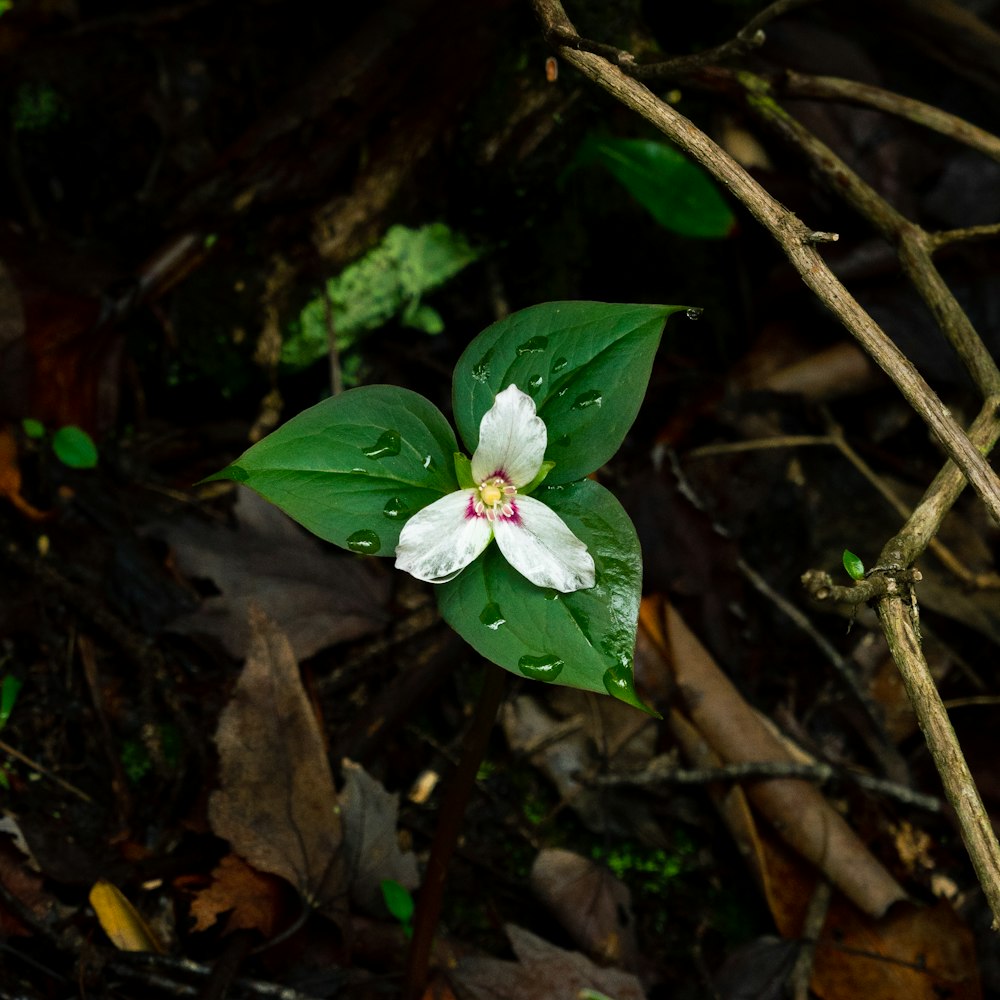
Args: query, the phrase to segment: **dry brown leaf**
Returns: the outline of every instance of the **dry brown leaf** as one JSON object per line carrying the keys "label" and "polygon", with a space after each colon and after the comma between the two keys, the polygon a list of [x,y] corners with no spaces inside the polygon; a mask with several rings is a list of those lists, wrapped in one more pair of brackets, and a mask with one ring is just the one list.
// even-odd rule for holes
{"label": "dry brown leaf", "polygon": [[885,917],[876,920],[865,916],[841,899],[832,905],[816,953],[811,988],[824,1000],[901,1000],[979,1000],[981,989],[972,933],[944,900],[932,907],[920,907],[909,904],[896,905]]}
{"label": "dry brown leaf", "polygon": [[323,546],[278,509],[247,488],[239,486],[235,508],[236,530],[192,518],[153,527],[153,533],[169,542],[180,570],[189,577],[211,579],[222,593],[204,599],[197,611],[177,618],[170,627],[176,631],[216,636],[235,657],[245,657],[250,640],[246,614],[250,603],[256,603],[288,633],[296,656],[301,660],[332,644],[352,640],[382,629],[388,621],[389,575],[373,560],[362,560]]}
{"label": "dry brown leaf", "polygon": [[387,913],[381,890],[382,880],[392,880],[412,891],[419,883],[416,859],[412,852],[401,852],[397,837],[398,795],[390,793],[360,765],[346,759],[342,763],[346,783],[340,795],[344,840],[344,853],[351,883],[351,899],[369,914],[383,916]]}
{"label": "dry brown leaf", "polygon": [[[45,891],[43,878],[36,872],[29,869],[26,857],[27,847],[19,828],[11,817],[2,817],[2,834],[10,832],[15,839],[0,835],[0,884],[5,892],[18,901],[38,920],[45,920],[53,910],[56,901]],[[29,935],[33,932],[22,923],[8,907],[0,906],[0,936]]]}
{"label": "dry brown leaf", "polygon": [[257,869],[279,875],[293,884],[307,901],[336,915],[346,903],[346,883],[341,848],[342,834],[337,795],[317,720],[302,686],[297,663],[287,636],[257,607],[250,611],[251,641],[249,655],[231,699],[221,714],[215,738],[219,754],[219,788],[209,799],[209,820],[215,834],[229,841],[235,851]]}
{"label": "dry brown leaf", "polygon": [[[640,615],[641,626],[651,637],[654,645],[669,662],[690,722],[723,762],[747,762],[786,761],[793,759],[783,744],[759,719],[673,608],[665,601],[647,598],[643,603]],[[842,818],[811,783],[796,779],[775,779],[750,783],[744,793],[786,843],[818,868],[859,907],[873,916],[881,916],[893,903],[906,898],[902,888],[870,852]]]}
{"label": "dry brown leaf", "polygon": [[212,870],[211,881],[206,887],[194,890],[189,912],[194,919],[193,931],[202,931],[214,926],[222,915],[228,913],[224,933],[240,929],[256,929],[269,939],[273,934],[281,908],[281,885],[275,877],[258,871],[231,852]]}
{"label": "dry brown leaf", "polygon": [[514,925],[506,925],[505,930],[518,961],[514,962],[482,957],[462,958],[451,974],[452,984],[461,1000],[574,1000],[597,993],[619,1000],[643,1000],[644,994],[638,979],[631,974],[616,969],[599,967],[581,953],[562,950]]}
{"label": "dry brown leaf", "polygon": [[30,519],[37,521],[46,519],[49,515],[31,505],[21,494],[22,478],[18,460],[17,442],[12,431],[8,426],[0,426],[0,497],[5,497],[19,511]]}
{"label": "dry brown leaf", "polygon": [[530,872],[530,884],[533,891],[552,912],[580,948],[598,961],[631,970],[636,969],[639,952],[634,929],[630,893],[627,887],[608,870],[589,859],[568,850],[551,848],[540,851]]}

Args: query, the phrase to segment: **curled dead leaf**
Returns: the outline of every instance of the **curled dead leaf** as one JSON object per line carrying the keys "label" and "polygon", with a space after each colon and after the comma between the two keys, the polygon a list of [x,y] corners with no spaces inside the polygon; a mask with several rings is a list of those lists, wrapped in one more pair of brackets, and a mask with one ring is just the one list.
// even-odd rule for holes
{"label": "curled dead leaf", "polygon": [[209,819],[214,833],[230,842],[236,852],[257,869],[279,875],[294,885],[308,902],[336,916],[346,903],[346,880],[341,849],[342,831],[337,795],[318,722],[302,686],[298,666],[287,636],[257,607],[250,612],[251,639],[248,657],[229,704],[222,710],[215,738],[219,755],[219,789],[209,799]]}

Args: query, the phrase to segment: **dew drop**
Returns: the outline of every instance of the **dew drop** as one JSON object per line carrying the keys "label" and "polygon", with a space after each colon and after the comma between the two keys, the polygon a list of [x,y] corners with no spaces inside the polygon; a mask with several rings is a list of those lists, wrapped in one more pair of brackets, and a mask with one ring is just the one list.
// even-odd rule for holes
{"label": "dew drop", "polygon": [[422,464],[424,469],[430,471],[434,471],[436,468],[436,464],[432,456],[429,454],[425,456]]}
{"label": "dew drop", "polygon": [[536,336],[521,344],[516,347],[516,352],[519,357],[530,353],[538,353],[544,351],[548,345],[548,339],[543,336]]}
{"label": "dew drop", "polygon": [[571,405],[571,409],[580,410],[594,406],[600,407],[603,402],[603,393],[599,390],[593,389],[580,394]]}
{"label": "dew drop", "polygon": [[607,692],[617,698],[627,697],[633,689],[633,683],[631,671],[626,668],[612,667],[605,672],[602,679]]}
{"label": "dew drop", "polygon": [[374,445],[362,449],[363,453],[370,458],[379,459],[399,455],[401,447],[401,438],[399,432],[390,429],[383,432]]}
{"label": "dew drop", "polygon": [[541,374],[536,374],[529,377],[528,384],[531,389],[536,390],[542,386],[544,380]]}
{"label": "dew drop", "polygon": [[559,357],[552,363],[552,373],[555,374],[560,372],[568,366],[569,362],[566,357]]}
{"label": "dew drop", "polygon": [[685,315],[688,320],[695,321],[699,319],[703,313],[703,308],[699,307],[693,307],[688,309],[687,308]]}
{"label": "dew drop", "polygon": [[566,434],[562,434],[554,442],[557,446],[562,447],[569,447],[571,443],[570,435]]}
{"label": "dew drop", "polygon": [[355,532],[349,536],[346,541],[349,549],[357,553],[370,555],[378,552],[381,546],[381,541],[376,533],[368,529],[364,529]]}
{"label": "dew drop", "polygon": [[352,474],[362,475],[366,476],[370,474],[369,470],[359,467],[355,467],[350,470]]}
{"label": "dew drop", "polygon": [[499,606],[495,603],[490,603],[484,608],[479,617],[480,622],[488,628],[494,631],[498,630],[506,621]]}
{"label": "dew drop", "polygon": [[408,513],[410,509],[409,504],[403,499],[399,497],[392,497],[385,505],[383,509],[384,516],[391,519],[396,519]]}
{"label": "dew drop", "polygon": [[560,592],[551,588],[546,588],[543,592],[544,599],[550,601],[558,600],[560,596]]}
{"label": "dew drop", "polygon": [[564,666],[564,660],[553,654],[544,654],[540,656],[533,656],[525,654],[519,658],[518,667],[522,674],[532,679],[551,682],[559,676]]}
{"label": "dew drop", "polygon": [[232,465],[227,470],[231,480],[238,483],[246,482],[249,478],[249,473],[241,467],[237,465]]}

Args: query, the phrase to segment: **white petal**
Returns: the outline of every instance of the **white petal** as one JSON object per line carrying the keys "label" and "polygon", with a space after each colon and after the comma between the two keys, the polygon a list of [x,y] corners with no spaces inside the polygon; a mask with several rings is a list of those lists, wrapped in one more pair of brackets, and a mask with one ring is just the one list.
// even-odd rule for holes
{"label": "white petal", "polygon": [[443,583],[452,579],[475,559],[488,545],[492,536],[491,526],[485,517],[466,517],[468,508],[477,491],[471,489],[454,492],[434,502],[411,517],[403,527],[396,550],[396,567],[409,573],[418,579],[433,583]]}
{"label": "white petal", "polygon": [[520,487],[530,482],[537,473],[542,463],[547,443],[547,431],[543,420],[537,416],[534,401],[514,384],[497,394],[493,407],[482,417],[479,444],[472,458],[472,474],[478,484],[495,472],[502,471],[513,485]]}
{"label": "white petal", "polygon": [[511,565],[534,584],[566,593],[593,587],[595,583],[595,566],[585,544],[579,540],[557,514],[544,504],[531,497],[519,497],[516,502],[518,519],[498,519],[493,526],[498,546]]}

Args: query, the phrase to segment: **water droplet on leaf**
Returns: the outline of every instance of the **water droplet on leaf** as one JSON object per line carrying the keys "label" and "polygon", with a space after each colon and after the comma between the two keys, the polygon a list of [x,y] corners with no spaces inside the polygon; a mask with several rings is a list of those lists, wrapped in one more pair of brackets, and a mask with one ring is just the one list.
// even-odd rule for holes
{"label": "water droplet on leaf", "polygon": [[436,464],[434,461],[432,456],[429,454],[425,456],[422,464],[424,469],[430,471],[434,471],[436,468]]}
{"label": "water droplet on leaf", "polygon": [[552,363],[552,370],[553,374],[557,373],[566,368],[569,363],[568,359],[564,357],[559,357]]}
{"label": "water droplet on leaf", "polygon": [[362,449],[363,453],[370,458],[379,459],[399,455],[401,446],[400,434],[394,430],[385,430],[374,445]]}
{"label": "water droplet on leaf", "polygon": [[544,599],[551,601],[558,600],[560,596],[560,592],[556,590],[551,588],[546,588],[543,592]]}
{"label": "water droplet on leaf", "polygon": [[490,603],[484,608],[479,617],[480,622],[490,629],[494,631],[498,630],[506,621],[502,614],[500,607],[495,603]]}
{"label": "water droplet on leaf", "polygon": [[601,406],[603,402],[603,393],[599,390],[593,389],[580,394],[572,404],[570,408],[578,410],[587,408],[593,406]]}
{"label": "water droplet on leaf", "polygon": [[633,685],[632,671],[628,668],[618,667],[612,667],[605,672],[602,679],[606,690],[614,697],[620,698],[624,695],[628,695],[632,691]]}
{"label": "water droplet on leaf", "polygon": [[530,353],[538,353],[544,351],[548,345],[548,341],[546,337],[542,336],[536,336],[521,344],[516,347],[516,352],[519,357]]}
{"label": "water droplet on leaf", "polygon": [[385,505],[383,509],[384,516],[393,519],[403,516],[410,510],[409,505],[404,499],[397,497],[392,497]]}
{"label": "water droplet on leaf", "polygon": [[232,481],[239,483],[246,482],[249,478],[249,473],[241,467],[236,465],[231,465],[227,471]]}
{"label": "water droplet on leaf", "polygon": [[704,311],[703,308],[697,307],[686,309],[686,318],[690,320],[695,321],[699,319]]}
{"label": "water droplet on leaf", "polygon": [[544,380],[542,375],[536,374],[529,377],[528,384],[531,389],[536,390],[541,386]]}
{"label": "water droplet on leaf", "polygon": [[347,538],[347,545],[349,549],[357,553],[371,555],[377,553],[381,546],[381,542],[377,534],[370,530],[364,529],[355,532]]}
{"label": "water droplet on leaf", "polygon": [[560,447],[569,447],[571,442],[570,436],[567,434],[562,434],[555,440],[555,444]]}
{"label": "water droplet on leaf", "polygon": [[540,656],[533,656],[525,654],[519,658],[518,667],[522,674],[532,679],[550,682],[556,680],[564,666],[564,660],[553,654],[544,654]]}

